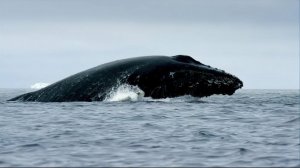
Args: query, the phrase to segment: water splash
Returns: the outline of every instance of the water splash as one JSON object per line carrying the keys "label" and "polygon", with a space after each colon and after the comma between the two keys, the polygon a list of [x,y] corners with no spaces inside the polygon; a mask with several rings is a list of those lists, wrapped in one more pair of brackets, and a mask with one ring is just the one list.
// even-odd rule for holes
{"label": "water splash", "polygon": [[132,86],[127,84],[122,84],[124,85],[121,85],[115,89],[112,89],[112,90],[107,96],[105,99],[105,101],[137,101],[141,100],[144,96],[145,94],[140,88],[136,86]]}
{"label": "water splash", "polygon": [[49,83],[45,83],[39,82],[40,83],[36,83],[30,86],[31,89],[37,89],[37,90],[41,89],[50,85]]}

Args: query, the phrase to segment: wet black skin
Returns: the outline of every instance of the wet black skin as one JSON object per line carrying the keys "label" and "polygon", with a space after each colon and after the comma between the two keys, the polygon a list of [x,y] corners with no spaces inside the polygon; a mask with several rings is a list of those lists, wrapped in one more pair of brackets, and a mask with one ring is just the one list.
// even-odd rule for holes
{"label": "wet black skin", "polygon": [[40,90],[22,95],[9,100],[12,101],[27,101],[50,102],[92,101],[100,101],[104,100],[106,96],[112,89],[117,87],[121,84],[127,84],[137,86],[145,92],[145,97],[151,97],[155,99],[161,98],[174,97],[186,95],[191,95],[197,97],[203,97],[215,94],[232,95],[235,91],[243,86],[243,82],[234,76],[221,70],[205,65],[193,59],[192,57],[183,55],[172,56],[174,57],[162,56],[148,56],[125,59],[112,62],[101,65],[76,74],[66,78]]}

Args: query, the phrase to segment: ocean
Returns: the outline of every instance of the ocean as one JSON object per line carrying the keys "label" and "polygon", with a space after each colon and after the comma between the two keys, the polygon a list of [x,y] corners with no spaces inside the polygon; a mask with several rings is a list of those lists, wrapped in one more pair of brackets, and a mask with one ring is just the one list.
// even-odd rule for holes
{"label": "ocean", "polygon": [[[5,100],[32,90],[24,89],[0,89],[0,166],[161,166],[286,166],[300,166],[300,146],[299,137],[300,131],[299,90],[239,90],[232,96],[217,95],[200,99],[189,96],[155,100],[148,98],[139,98],[119,99],[113,98],[103,102],[75,102],[53,103],[25,102],[9,102]],[[129,93],[118,93],[117,98]]]}

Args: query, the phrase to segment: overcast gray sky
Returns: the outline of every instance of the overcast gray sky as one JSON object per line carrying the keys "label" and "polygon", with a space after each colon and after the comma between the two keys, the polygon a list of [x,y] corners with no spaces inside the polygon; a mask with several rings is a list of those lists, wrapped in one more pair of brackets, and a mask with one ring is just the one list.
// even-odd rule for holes
{"label": "overcast gray sky", "polygon": [[41,82],[51,83],[83,70],[111,61],[124,58],[149,55],[173,55],[182,54],[189,55],[206,64],[222,69],[239,77],[244,83],[244,88],[253,89],[299,89],[299,0],[293,0],[144,0],[0,0],[0,88],[27,88],[34,83]]}

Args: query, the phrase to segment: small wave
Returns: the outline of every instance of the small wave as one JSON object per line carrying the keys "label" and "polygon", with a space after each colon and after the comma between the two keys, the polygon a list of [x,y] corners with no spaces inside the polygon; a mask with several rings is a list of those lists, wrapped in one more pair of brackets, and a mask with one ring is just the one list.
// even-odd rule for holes
{"label": "small wave", "polygon": [[299,117],[292,119],[285,122],[286,124],[289,123],[298,123],[300,121],[300,117]]}
{"label": "small wave", "polygon": [[199,136],[206,137],[215,137],[218,136],[214,134],[207,131],[199,131],[198,134]]}
{"label": "small wave", "polygon": [[139,87],[135,86],[128,85],[126,84],[122,84],[124,85],[120,85],[117,89],[112,89],[112,90],[105,99],[105,101],[137,101],[141,100],[144,96],[145,94]]}
{"label": "small wave", "polygon": [[239,148],[238,149],[238,153],[241,155],[243,155],[247,153],[252,152],[252,150],[245,148],[241,148],[243,147]]}
{"label": "small wave", "polygon": [[199,98],[188,95],[185,95],[183,96],[168,98],[155,99],[151,98],[148,97],[143,99],[143,101],[151,102],[155,102],[172,103],[207,103],[207,101],[205,101]]}
{"label": "small wave", "polygon": [[41,89],[50,85],[49,83],[45,83],[39,82],[40,83],[36,83],[30,86],[31,89]]}

